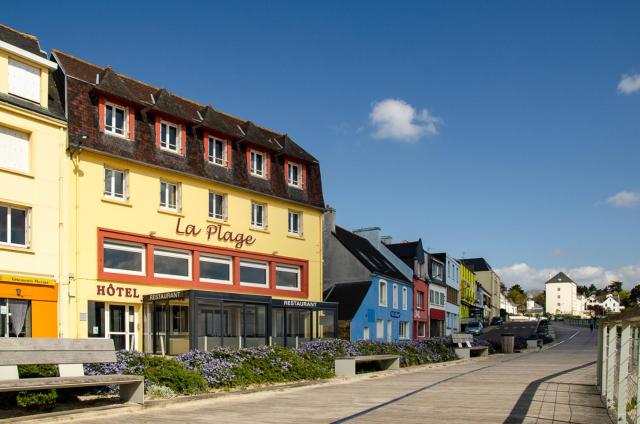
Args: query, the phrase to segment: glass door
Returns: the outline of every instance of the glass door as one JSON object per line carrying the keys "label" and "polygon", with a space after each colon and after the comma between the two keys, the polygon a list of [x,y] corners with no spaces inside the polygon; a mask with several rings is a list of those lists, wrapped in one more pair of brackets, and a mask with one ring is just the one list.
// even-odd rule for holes
{"label": "glass door", "polygon": [[116,350],[137,350],[137,336],[136,331],[137,325],[137,314],[134,306],[114,304],[106,304],[106,322],[108,323],[107,332],[107,337],[114,340],[114,345]]}

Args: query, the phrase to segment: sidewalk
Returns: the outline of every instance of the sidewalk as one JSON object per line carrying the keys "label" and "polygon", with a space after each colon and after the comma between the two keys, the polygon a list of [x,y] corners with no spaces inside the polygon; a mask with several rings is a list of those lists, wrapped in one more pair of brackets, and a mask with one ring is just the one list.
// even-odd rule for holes
{"label": "sidewalk", "polygon": [[75,423],[110,423],[115,420],[130,423],[152,422],[157,423],[190,422],[279,423],[303,421],[316,423],[339,422],[377,422],[386,424],[394,422],[449,423],[611,423],[595,389],[595,334],[583,329],[556,326],[559,338],[566,340],[555,347],[539,353],[504,355],[495,355],[488,358],[444,366],[420,367],[357,377],[353,379],[335,379],[328,383],[245,394],[230,395],[225,397],[169,404],[163,407],[135,408],[118,411],[83,414],[70,417]]}

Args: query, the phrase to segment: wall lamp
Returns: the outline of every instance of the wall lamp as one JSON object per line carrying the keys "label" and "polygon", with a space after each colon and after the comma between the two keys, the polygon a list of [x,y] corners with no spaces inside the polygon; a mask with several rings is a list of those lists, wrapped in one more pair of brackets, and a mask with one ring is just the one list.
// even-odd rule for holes
{"label": "wall lamp", "polygon": [[71,157],[81,152],[82,150],[82,144],[86,141],[88,137],[87,133],[83,132],[81,132],[77,138],[75,144],[69,146],[68,150],[69,150]]}

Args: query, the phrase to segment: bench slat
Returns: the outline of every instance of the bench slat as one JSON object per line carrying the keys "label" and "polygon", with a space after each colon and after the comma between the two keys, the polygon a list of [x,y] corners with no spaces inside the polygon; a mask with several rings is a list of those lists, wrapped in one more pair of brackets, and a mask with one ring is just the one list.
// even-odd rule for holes
{"label": "bench slat", "polygon": [[143,381],[143,376],[125,375],[101,375],[97,376],[69,377],[24,378],[26,379],[0,381],[0,392],[27,390],[36,390],[54,388],[89,387],[93,386],[112,385],[135,383]]}
{"label": "bench slat", "polygon": [[74,364],[115,362],[116,358],[113,340],[109,339],[56,339],[34,338],[0,338],[0,365],[50,364]]}

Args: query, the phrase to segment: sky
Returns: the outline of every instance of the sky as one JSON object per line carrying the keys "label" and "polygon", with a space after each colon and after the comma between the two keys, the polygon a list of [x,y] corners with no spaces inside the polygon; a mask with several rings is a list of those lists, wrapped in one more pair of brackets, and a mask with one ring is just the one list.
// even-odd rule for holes
{"label": "sky", "polygon": [[518,283],[529,289],[541,289],[551,273],[564,270],[579,283],[603,285],[609,280],[623,280],[627,289],[640,282],[640,13],[640,2],[557,1],[291,2],[152,2],[79,2],[14,2],[2,11],[1,23],[38,36],[44,50],[58,49],[192,99],[291,136],[321,162],[325,202],[337,209],[337,224],[349,229],[378,226],[396,241],[421,239],[430,252],[447,251],[455,257],[485,257],[509,285]]}

